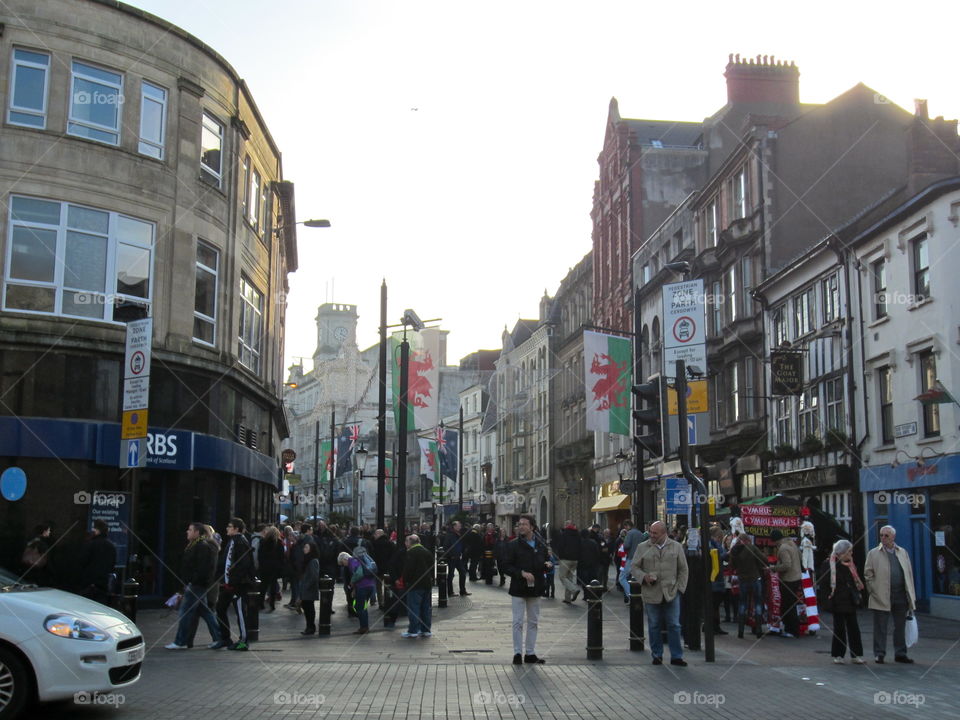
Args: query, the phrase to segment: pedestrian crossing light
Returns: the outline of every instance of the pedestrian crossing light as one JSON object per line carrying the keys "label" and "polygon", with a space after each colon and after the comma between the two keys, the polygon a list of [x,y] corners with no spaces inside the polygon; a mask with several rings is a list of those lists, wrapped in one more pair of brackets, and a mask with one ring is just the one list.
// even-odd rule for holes
{"label": "pedestrian crossing light", "polygon": [[633,414],[635,426],[633,439],[636,451],[646,453],[649,461],[664,458],[664,434],[666,427],[667,400],[666,393],[666,380],[660,374],[649,376],[647,383],[633,385],[634,407]]}

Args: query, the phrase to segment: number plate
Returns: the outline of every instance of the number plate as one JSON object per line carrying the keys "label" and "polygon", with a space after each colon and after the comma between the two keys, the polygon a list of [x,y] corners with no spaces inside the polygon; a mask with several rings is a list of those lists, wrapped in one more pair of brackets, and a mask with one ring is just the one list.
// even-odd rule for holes
{"label": "number plate", "polygon": [[143,660],[145,653],[145,646],[141,646],[132,650],[127,654],[127,658],[126,660],[127,664],[134,664]]}

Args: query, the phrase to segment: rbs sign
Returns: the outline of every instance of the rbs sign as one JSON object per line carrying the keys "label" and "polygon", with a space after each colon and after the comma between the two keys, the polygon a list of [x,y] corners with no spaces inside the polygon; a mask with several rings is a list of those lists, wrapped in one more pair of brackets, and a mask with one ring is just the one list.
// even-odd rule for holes
{"label": "rbs sign", "polygon": [[172,431],[149,431],[147,439],[147,459],[146,464],[148,468],[165,469],[188,470],[193,468],[193,434],[188,432]]}

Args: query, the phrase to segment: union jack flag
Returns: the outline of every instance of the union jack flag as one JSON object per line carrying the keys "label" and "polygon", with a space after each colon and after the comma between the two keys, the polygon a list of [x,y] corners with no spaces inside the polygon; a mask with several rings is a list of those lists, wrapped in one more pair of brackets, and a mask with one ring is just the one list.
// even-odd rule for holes
{"label": "union jack flag", "polygon": [[437,445],[438,451],[442,453],[446,452],[446,443],[445,430],[442,426],[438,426],[435,431]]}

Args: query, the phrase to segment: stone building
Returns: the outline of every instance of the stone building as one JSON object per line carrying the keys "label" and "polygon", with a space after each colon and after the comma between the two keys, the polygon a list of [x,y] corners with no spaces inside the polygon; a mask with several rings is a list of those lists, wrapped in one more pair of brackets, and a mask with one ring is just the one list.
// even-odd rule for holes
{"label": "stone building", "polygon": [[[0,503],[5,565],[16,566],[25,536],[38,521],[53,520],[57,532],[80,538],[98,507],[89,503],[93,491],[128,492],[114,523],[122,560],[136,552],[145,595],[169,593],[177,584],[160,569],[177,563],[186,524],[198,519],[222,529],[232,515],[253,523],[275,518],[280,441],[288,433],[280,401],[287,274],[298,268],[293,185],[283,178],[281,155],[246,85],[229,63],[203,42],[163,20],[123,4],[93,0],[11,0],[0,7],[0,96],[4,105],[0,136],[2,308],[0,314],[0,445],[4,466],[19,466],[29,478],[24,498]],[[153,319],[147,466],[135,472],[120,469],[120,404],[126,320],[145,314]]]}

